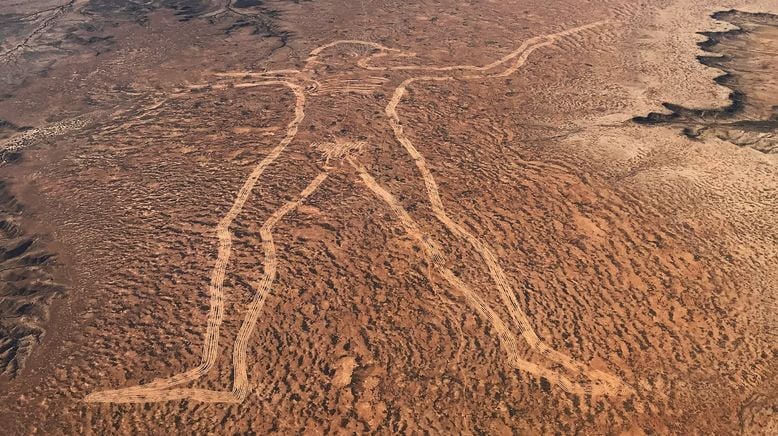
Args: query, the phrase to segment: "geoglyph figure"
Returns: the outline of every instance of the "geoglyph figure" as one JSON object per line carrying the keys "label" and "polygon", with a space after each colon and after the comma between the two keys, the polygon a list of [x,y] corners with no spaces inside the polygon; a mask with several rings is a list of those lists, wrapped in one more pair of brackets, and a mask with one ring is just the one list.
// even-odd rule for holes
{"label": "geoglyph figure", "polygon": [[[409,236],[421,247],[431,268],[467,299],[468,303],[496,332],[510,364],[520,370],[547,380],[569,393],[598,395],[629,395],[633,389],[613,375],[588,367],[553,349],[538,337],[518,301],[514,290],[492,249],[483,241],[449,216],[440,197],[437,184],[424,158],[405,133],[398,109],[407,89],[416,82],[498,78],[510,75],[522,67],[533,51],[554,44],[557,40],[604,24],[599,22],[552,34],[530,38],[513,51],[488,65],[420,66],[412,65],[376,66],[382,58],[391,57],[394,62],[414,55],[371,42],[350,40],[336,41],[314,49],[301,70],[280,70],[257,73],[228,73],[218,75],[212,88],[285,87],[295,95],[294,117],[287,127],[285,137],[252,170],[236,194],[234,202],[215,228],[219,241],[218,256],[212,271],[209,287],[210,305],[201,363],[192,369],[138,386],[92,393],[84,399],[89,402],[136,403],[186,399],[208,402],[241,403],[253,388],[247,377],[247,346],[264,303],[276,277],[277,259],[272,232],[274,225],[303,202],[328,178],[333,162],[353,167],[362,182],[378,200],[391,210]],[[390,98],[383,108],[385,126],[413,160],[423,180],[428,200],[436,219],[480,258],[510,316],[510,320],[503,320],[484,298],[447,267],[439,244],[426,234],[390,191],[378,183],[358,159],[358,155],[370,146],[369,141],[338,136],[311,141],[311,146],[322,155],[324,163],[319,174],[293,199],[274,211],[261,227],[260,234],[264,255],[264,270],[235,341],[232,359],[233,385],[231,390],[219,391],[186,387],[213,369],[219,354],[219,340],[224,311],[224,295],[223,284],[232,244],[231,224],[240,213],[266,168],[276,160],[296,137],[308,106],[332,93],[370,95],[380,92]],[[520,339],[560,370],[553,370],[521,358],[518,347]],[[339,55],[338,50],[345,47],[358,48],[364,55],[357,57]],[[221,85],[219,81],[237,79],[248,82]]]}

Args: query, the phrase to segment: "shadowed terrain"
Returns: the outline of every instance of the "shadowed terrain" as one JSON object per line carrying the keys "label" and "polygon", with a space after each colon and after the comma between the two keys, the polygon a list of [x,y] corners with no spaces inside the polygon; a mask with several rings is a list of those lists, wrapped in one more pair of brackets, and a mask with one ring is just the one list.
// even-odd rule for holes
{"label": "shadowed terrain", "polygon": [[715,78],[716,82],[733,90],[730,96],[731,104],[723,108],[689,109],[677,104],[664,104],[672,114],[652,113],[645,117],[636,117],[635,121],[642,124],[669,124],[683,126],[684,134],[694,139],[706,134],[742,146],[750,147],[765,153],[778,153],[778,77],[775,73],[778,69],[778,16],[765,13],[749,13],[732,10],[713,14],[712,18],[734,24],[738,29],[719,32],[702,32],[708,39],[698,44],[711,55],[699,56],[700,63],[725,71],[722,75]]}
{"label": "shadowed terrain", "polygon": [[62,286],[54,280],[53,256],[36,235],[24,232],[24,226],[20,223],[21,207],[4,184],[0,184],[0,316],[0,374],[7,376],[16,376],[39,341],[49,317],[48,311],[52,299],[62,290]]}

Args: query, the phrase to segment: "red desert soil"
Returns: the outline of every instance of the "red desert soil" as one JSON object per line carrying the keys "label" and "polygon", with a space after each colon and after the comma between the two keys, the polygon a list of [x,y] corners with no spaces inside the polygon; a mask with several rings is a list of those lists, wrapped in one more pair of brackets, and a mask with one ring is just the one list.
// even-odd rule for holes
{"label": "red desert soil", "polygon": [[243,0],[199,1],[44,0],[0,3],[0,402],[0,425],[9,434],[362,434],[774,434],[778,432],[778,351],[775,340],[778,275],[778,112],[778,4],[771,0],[722,2],[585,0],[435,2]]}

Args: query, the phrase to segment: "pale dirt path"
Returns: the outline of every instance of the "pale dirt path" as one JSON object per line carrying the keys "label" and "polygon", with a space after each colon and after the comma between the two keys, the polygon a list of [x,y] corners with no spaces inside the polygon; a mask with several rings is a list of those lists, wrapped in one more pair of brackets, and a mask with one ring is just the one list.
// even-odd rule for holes
{"label": "pale dirt path", "polygon": [[391,209],[403,226],[407,234],[416,240],[423,249],[431,264],[435,269],[449,284],[463,295],[471,306],[485,319],[489,322],[498,335],[501,344],[505,349],[509,356],[510,363],[516,368],[534,375],[547,378],[550,382],[558,385],[569,392],[583,393],[584,389],[577,389],[577,385],[567,378],[519,357],[518,344],[515,336],[505,324],[496,312],[486,302],[451,271],[445,264],[437,246],[428,235],[423,234],[418,225],[392,194],[377,183],[362,165],[356,163],[352,159],[348,159],[351,164],[357,171],[361,179],[370,190]]}
{"label": "pale dirt path", "polygon": [[[406,135],[396,109],[404,95],[409,84],[419,81],[435,81],[454,80],[455,76],[422,76],[406,79],[397,87],[385,111],[396,138],[403,146],[414,161],[423,178],[428,197],[435,216],[449,231],[467,241],[481,257],[499,291],[501,297],[523,338],[533,349],[552,361],[560,364],[575,375],[582,375],[593,381],[593,386],[581,385],[577,387],[571,386],[569,380],[556,376],[552,378],[546,377],[560,385],[564,390],[597,393],[623,394],[634,391],[617,378],[598,370],[588,368],[568,356],[553,349],[537,336],[528,318],[521,308],[514,292],[494,253],[487,245],[449,217],[441,200],[437,184],[425,160]],[[525,64],[530,54],[535,50],[552,44],[561,38],[581,31],[591,29],[604,23],[598,22],[554,34],[532,38],[523,44],[520,48],[496,62],[483,67],[471,68],[480,71],[487,71],[516,58],[515,62],[504,71],[493,75],[486,74],[465,76],[464,78],[474,78],[503,77],[513,73]],[[531,373],[540,375],[536,366],[524,369]],[[441,273],[451,282],[459,279],[446,277],[447,273]],[[498,333],[503,326],[498,327],[490,317]],[[459,69],[463,67],[444,67],[450,69]],[[515,362],[518,357],[511,357]]]}
{"label": "pale dirt path", "polygon": [[[267,81],[255,85],[276,86],[281,85],[290,88],[296,96],[294,119],[289,123],[285,137],[260,163],[255,166],[236,196],[233,205],[216,227],[216,232],[219,242],[217,260],[211,275],[209,290],[210,300],[206,333],[200,366],[167,378],[157,379],[147,384],[129,388],[92,393],[84,399],[88,402],[135,402],[160,401],[178,398],[190,398],[208,402],[213,401],[238,401],[233,392],[221,392],[196,389],[182,389],[168,390],[172,387],[199,379],[212,369],[218,357],[218,345],[224,309],[224,296],[223,285],[227,264],[230,257],[232,245],[232,235],[228,228],[241,211],[257,181],[267,167],[272,164],[295,137],[299,126],[304,117],[305,94],[299,85],[284,81]],[[236,347],[234,360],[245,363],[245,356],[240,356],[240,352],[245,353],[245,346],[241,351]],[[275,265],[267,265],[268,269],[275,270]],[[245,386],[240,386],[240,393],[245,390]],[[258,293],[267,291],[259,287]],[[241,329],[247,327],[245,322]],[[241,373],[245,374],[245,367]],[[241,372],[236,368],[236,373]]]}
{"label": "pale dirt path", "polygon": [[[276,276],[278,262],[272,233],[272,229],[286,214],[295,209],[323,183],[329,174],[325,172],[318,175],[298,196],[295,200],[288,202],[274,212],[261,227],[260,232],[265,258],[263,277],[256,286],[256,291],[235,341],[233,356],[234,379],[232,391],[217,391],[204,389],[182,388],[170,388],[176,384],[181,384],[184,373],[165,379],[157,380],[148,384],[129,388],[95,393],[84,399],[91,402],[136,403],[167,401],[179,399],[186,399],[209,402],[240,403],[244,401],[251,389],[247,375],[247,353],[248,341],[256,327],[256,323]],[[218,336],[213,345],[218,348]],[[153,384],[158,382],[167,382],[164,384]],[[197,377],[204,376],[207,370]]]}
{"label": "pale dirt path", "polygon": [[276,276],[277,264],[277,258],[272,233],[272,229],[278,221],[284,217],[287,213],[296,208],[323,183],[329,174],[325,172],[320,174],[301,192],[296,200],[287,203],[272,214],[259,230],[265,258],[265,269],[263,277],[257,286],[257,291],[247,310],[247,314],[239,331],[235,344],[233,356],[233,363],[235,372],[233,393],[242,401],[248,393],[249,387],[247,375],[247,361],[246,361],[248,341],[253,332],[256,325],[257,319]]}
{"label": "pale dirt path", "polygon": [[[289,124],[284,138],[251,172],[238,193],[231,208],[216,227],[219,248],[209,287],[210,303],[207,327],[200,366],[170,377],[158,379],[146,384],[129,388],[92,393],[84,399],[89,402],[143,403],[187,398],[204,402],[241,403],[249,393],[246,357],[248,342],[255,328],[257,320],[276,275],[277,259],[272,233],[273,226],[288,213],[297,207],[325,181],[328,175],[325,169],[296,198],[275,211],[261,227],[260,232],[265,258],[264,272],[237,336],[233,354],[234,385],[232,391],[220,391],[174,387],[199,379],[212,369],[218,357],[218,344],[224,309],[223,283],[232,246],[232,235],[228,228],[242,210],[250,194],[266,167],[275,161],[295,137],[304,115],[305,89],[287,76],[305,74],[307,69],[270,71],[262,73],[239,72],[218,74],[217,77],[233,78],[240,77],[264,79],[257,82],[210,86],[214,88],[234,87],[239,88],[280,85],[290,88],[296,96],[295,117]],[[598,370],[592,370],[550,347],[538,337],[520,306],[505,274],[491,249],[484,243],[448,216],[442,202],[436,182],[425,160],[405,134],[397,110],[408,86],[417,81],[435,81],[454,80],[455,76],[421,76],[404,80],[395,90],[385,110],[395,137],[413,159],[423,178],[428,197],[436,217],[449,231],[467,241],[481,257],[523,339],[536,351],[548,359],[561,365],[575,376],[588,378],[592,384],[575,383],[568,377],[521,358],[518,351],[517,338],[492,308],[445,265],[438,246],[428,235],[424,235],[417,224],[390,193],[380,186],[370,174],[350,157],[347,150],[340,153],[357,171],[361,179],[374,194],[391,208],[406,230],[422,247],[436,271],[453,287],[464,295],[472,307],[494,327],[513,367],[545,379],[567,391],[580,394],[626,394],[633,391],[617,378]],[[513,73],[523,65],[534,50],[553,44],[560,38],[602,25],[598,22],[549,35],[535,37],[526,41],[516,50],[496,61],[485,66],[407,67],[370,67],[367,62],[380,55],[372,55],[357,64],[368,70],[473,71],[483,73],[460,77],[466,79],[503,77]],[[323,50],[341,44],[362,44],[387,52],[401,51],[370,42],[341,39],[312,50],[309,63],[319,63],[318,56]],[[343,86],[363,91],[360,84],[347,82],[330,84],[325,81],[325,88]],[[488,73],[500,65],[508,65],[503,72]],[[365,86],[363,90],[384,84],[382,80]],[[306,82],[314,82],[313,92],[321,84],[308,77]]]}
{"label": "pale dirt path", "polygon": [[[524,64],[527,58],[535,49],[552,44],[561,38],[607,24],[607,21],[601,21],[565,30],[554,34],[532,37],[521,44],[518,48],[495,61],[484,66],[468,65],[436,66],[421,66],[411,65],[384,67],[369,65],[375,59],[388,56],[392,52],[399,52],[399,56],[415,57],[415,53],[406,53],[399,50],[386,47],[379,44],[348,40],[335,41],[326,46],[329,47],[340,44],[365,44],[376,48],[380,48],[380,52],[359,60],[357,64],[362,68],[375,71],[416,71],[445,72],[464,71],[487,72],[507,63],[512,60],[518,58],[513,65],[501,73],[488,77],[503,77],[513,73]],[[484,78],[484,75],[471,75],[464,78]],[[410,80],[425,80],[420,77]]]}

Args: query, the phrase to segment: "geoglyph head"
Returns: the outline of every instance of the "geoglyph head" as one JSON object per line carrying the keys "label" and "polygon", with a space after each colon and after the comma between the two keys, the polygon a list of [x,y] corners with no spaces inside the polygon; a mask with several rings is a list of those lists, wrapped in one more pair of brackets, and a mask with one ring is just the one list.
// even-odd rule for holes
{"label": "geoglyph head", "polygon": [[316,76],[330,75],[337,72],[347,72],[351,71],[381,69],[372,65],[372,61],[382,58],[393,57],[406,57],[415,56],[415,53],[406,52],[399,49],[389,47],[372,42],[353,40],[340,40],[318,47],[312,51],[306,61],[304,69]]}

